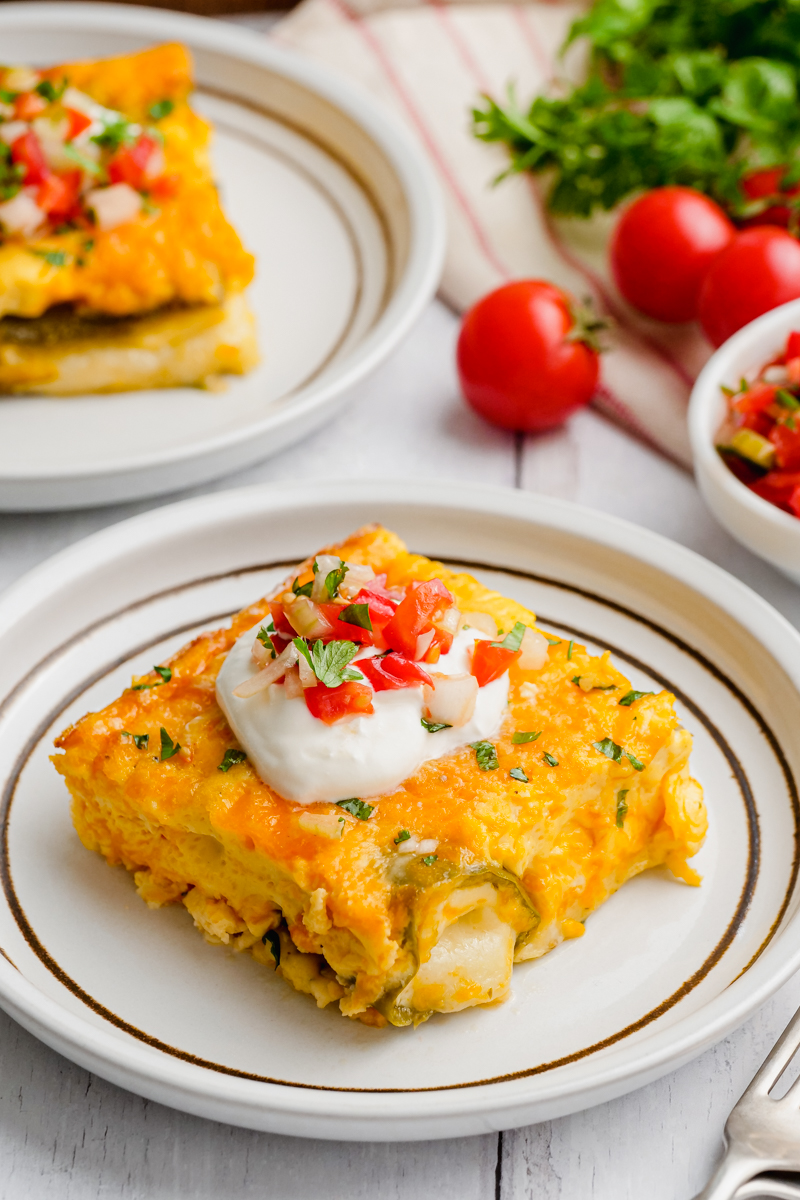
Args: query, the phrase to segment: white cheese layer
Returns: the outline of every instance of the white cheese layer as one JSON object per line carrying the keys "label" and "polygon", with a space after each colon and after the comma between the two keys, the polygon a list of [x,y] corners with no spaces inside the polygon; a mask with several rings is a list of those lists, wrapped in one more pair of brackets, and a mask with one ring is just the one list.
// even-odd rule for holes
{"label": "white cheese layer", "polygon": [[[302,804],[374,796],[396,788],[426,761],[442,757],[471,742],[490,738],[498,732],[508,701],[508,673],[479,689],[473,717],[466,726],[429,733],[421,723],[424,696],[421,686],[374,693],[373,698],[374,713],[326,724],[310,713],[302,697],[287,699],[283,684],[275,684],[248,699],[234,696],[234,689],[256,672],[251,652],[256,626],[236,641],[221,668],[216,685],[217,700],[249,760],[261,779],[285,798]],[[445,674],[469,674],[472,644],[484,636],[474,629],[464,629],[455,637],[451,651],[425,670]]]}

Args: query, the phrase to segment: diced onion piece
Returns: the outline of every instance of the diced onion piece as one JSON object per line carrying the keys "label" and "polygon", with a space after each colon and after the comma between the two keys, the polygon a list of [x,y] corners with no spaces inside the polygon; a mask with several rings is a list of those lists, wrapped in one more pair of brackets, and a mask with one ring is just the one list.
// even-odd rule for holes
{"label": "diced onion piece", "polygon": [[373,569],[366,565],[353,564],[345,562],[348,569],[343,582],[340,586],[340,594],[346,598],[355,597],[361,589],[369,584],[376,577]]}
{"label": "diced onion piece", "polygon": [[111,230],[134,219],[141,212],[142,196],[126,183],[118,183],[107,187],[94,189],[86,193],[85,200],[87,207],[93,211],[100,230]]}
{"label": "diced onion piece", "polygon": [[459,630],[465,626],[475,629],[487,635],[493,639],[497,638],[498,633],[496,620],[489,614],[482,612],[465,612],[460,614],[459,625]]}
{"label": "diced onion piece", "polygon": [[417,847],[417,852],[423,855],[427,855],[435,852],[439,844],[437,839],[427,839],[419,840]]}
{"label": "diced onion piece", "polygon": [[435,635],[436,630],[432,629],[426,633],[417,636],[415,654],[415,661],[423,660],[428,651]]}
{"label": "diced onion piece", "polygon": [[24,236],[28,236],[35,232],[46,220],[46,216],[27,192],[21,191],[11,199],[0,204],[0,224],[6,233],[19,233]]}
{"label": "diced onion piece", "polygon": [[446,675],[432,672],[433,687],[425,686],[423,691],[426,714],[429,720],[435,723],[443,723],[457,728],[467,724],[473,716],[479,689],[478,680],[473,675]]}
{"label": "diced onion piece", "polygon": [[285,695],[287,699],[295,699],[302,696],[304,689],[300,677],[299,670],[295,668],[291,668],[285,675]]}
{"label": "diced onion piece", "polygon": [[312,587],[311,598],[315,603],[327,602],[330,598],[324,582],[331,571],[339,569],[342,564],[341,557],[334,555],[318,555],[316,559],[317,569]]}
{"label": "diced onion piece", "polygon": [[293,629],[302,637],[315,639],[330,635],[333,631],[332,625],[326,618],[317,604],[307,597],[300,596],[295,598],[293,603],[285,609],[286,616]]}
{"label": "diced onion piece", "polygon": [[4,72],[2,84],[4,89],[14,92],[24,92],[33,91],[39,82],[39,73],[27,66],[23,65],[9,67]]}
{"label": "diced onion piece", "polygon": [[458,609],[452,604],[440,615],[433,620],[434,628],[446,633],[454,635],[458,632],[461,615]]}
{"label": "diced onion piece", "polygon": [[524,670],[539,670],[547,663],[548,650],[548,641],[542,633],[527,626],[520,647],[521,652],[518,661],[518,666]]}
{"label": "diced onion piece", "polygon": [[317,682],[317,678],[313,670],[301,653],[298,663],[299,679],[303,689],[316,686]]}
{"label": "diced onion piece", "polygon": [[340,815],[325,813],[308,812],[300,814],[298,821],[298,826],[308,832],[334,839],[341,838],[348,822],[346,818]]}
{"label": "diced onion piece", "polygon": [[786,366],[781,364],[773,364],[765,369],[762,373],[762,380],[767,383],[781,385],[786,384],[789,380],[788,372]]}
{"label": "diced onion piece", "polygon": [[0,139],[8,145],[10,145],[28,131],[28,125],[23,121],[12,121],[0,125]]}
{"label": "diced onion piece", "polygon": [[248,698],[264,690],[286,673],[297,661],[299,657],[299,652],[292,642],[282,652],[276,659],[270,661],[264,669],[235,688],[233,694],[240,698]]}
{"label": "diced onion piece", "polygon": [[259,639],[257,635],[254,639],[251,653],[254,660],[259,667],[264,667],[268,663],[273,661],[272,653]]}

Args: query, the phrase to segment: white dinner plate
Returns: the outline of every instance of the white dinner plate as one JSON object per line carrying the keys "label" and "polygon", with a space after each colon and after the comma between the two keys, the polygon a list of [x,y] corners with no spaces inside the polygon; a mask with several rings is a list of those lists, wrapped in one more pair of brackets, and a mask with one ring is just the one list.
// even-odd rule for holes
{"label": "white dinner plate", "polygon": [[[784,619],[743,584],[684,548],[632,525],[567,503],[497,489],[414,483],[304,483],[226,492],[156,510],[89,537],[30,573],[0,599],[0,781],[4,793],[0,927],[0,1004],[26,1028],[72,1059],[118,1084],[167,1104],[220,1120],[283,1133],[354,1140],[418,1139],[473,1134],[550,1118],[619,1095],[687,1061],[742,1022],[800,963],[797,875],[800,638]],[[130,875],[83,848],[72,828],[66,787],[49,762],[53,738],[74,719],[109,702],[137,674],[256,598],[304,555],[374,519],[396,530],[417,550],[466,568],[537,611],[544,626],[610,652],[640,690],[672,689],[681,719],[694,735],[693,770],[705,788],[711,830],[695,861],[703,886],[691,889],[660,869],[635,878],[588,920],[585,936],[514,970],[512,997],[502,1006],[434,1017],[418,1028],[369,1029],[309,1000],[251,959],[204,943],[183,907],[150,911],[136,895]]]}
{"label": "white dinner plate", "polygon": [[263,362],[249,375],[230,378],[223,393],[177,388],[66,398],[0,397],[0,510],[96,505],[168,492],[202,482],[272,455],[331,417],[352,385],[376,367],[409,329],[438,283],[444,248],[444,218],[437,185],[424,158],[402,126],[377,103],[319,65],[277,46],[259,33],[219,21],[127,5],[12,3],[0,5],[2,61],[41,64],[125,53],[166,41],[182,41],[193,53],[198,84],[193,104],[214,123],[213,161],[226,212],[257,261],[257,277],[248,292],[257,322]]}

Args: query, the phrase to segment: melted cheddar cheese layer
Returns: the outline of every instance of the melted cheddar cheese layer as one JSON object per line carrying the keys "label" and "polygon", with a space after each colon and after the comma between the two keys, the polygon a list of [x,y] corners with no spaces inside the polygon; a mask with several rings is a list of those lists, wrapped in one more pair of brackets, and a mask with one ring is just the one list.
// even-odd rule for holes
{"label": "melted cheddar cheese layer", "polygon": [[[707,827],[701,789],[688,772],[691,736],[679,727],[670,693],[642,697],[626,707],[618,703],[630,684],[609,660],[563,641],[550,646],[546,666],[535,672],[511,668],[509,711],[495,743],[499,768],[482,771],[471,746],[425,764],[395,791],[375,798],[369,820],[358,820],[333,804],[293,805],[262,782],[246,760],[223,773],[218,766],[236,742],[215,700],[215,676],[234,641],[268,612],[266,599],[237,614],[230,627],[201,636],[169,660],[173,678],[160,686],[156,674],[140,681],[154,686],[128,691],[100,712],[88,714],[59,738],[53,762],[72,792],[74,825],[86,846],[134,872],[140,893],[151,905],[183,901],[208,939],[248,951],[272,967],[280,946],[280,973],[323,1005],[338,999],[342,1012],[374,1024],[415,1022],[435,1013],[504,999],[513,962],[539,956],[566,938],[581,936],[585,917],[634,874],[662,863],[687,884],[700,882],[686,862],[701,846]],[[462,612],[489,612],[503,628],[536,620],[528,610],[464,575],[406,551],[397,536],[373,526],[325,552],[388,574],[388,587],[434,577],[443,580]],[[400,854],[396,840],[399,830],[438,842],[435,860]],[[161,727],[183,750],[164,763],[157,756]],[[624,751],[616,760],[594,747],[606,739]],[[535,741],[514,745],[514,731],[540,731]],[[124,730],[150,738],[140,749]],[[521,768],[527,783],[511,777],[511,768]]]}

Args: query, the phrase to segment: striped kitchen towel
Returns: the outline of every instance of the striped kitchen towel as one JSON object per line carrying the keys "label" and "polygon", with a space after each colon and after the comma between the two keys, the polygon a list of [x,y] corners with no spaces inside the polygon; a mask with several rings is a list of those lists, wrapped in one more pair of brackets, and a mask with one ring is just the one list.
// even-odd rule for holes
{"label": "striped kitchen towel", "polygon": [[669,327],[648,320],[631,310],[617,293],[608,274],[606,250],[614,216],[605,215],[590,221],[553,219],[546,210],[538,179],[517,175],[493,187],[493,180],[508,163],[503,147],[478,141],[470,133],[470,111],[482,92],[501,98],[512,81],[521,103],[547,87],[555,77],[574,76],[581,68],[579,47],[562,60],[557,52],[579,8],[570,3],[445,3],[441,0],[305,0],[275,28],[274,38],[341,71],[397,112],[416,134],[436,170],[444,192],[448,218],[448,246],[440,296],[460,312],[486,292],[515,277],[540,277],[562,285],[579,298],[591,295],[598,309],[615,318],[613,346],[603,359],[602,382],[594,404],[631,432],[679,462],[690,463],[685,413],[691,383],[710,351],[696,327]]}

